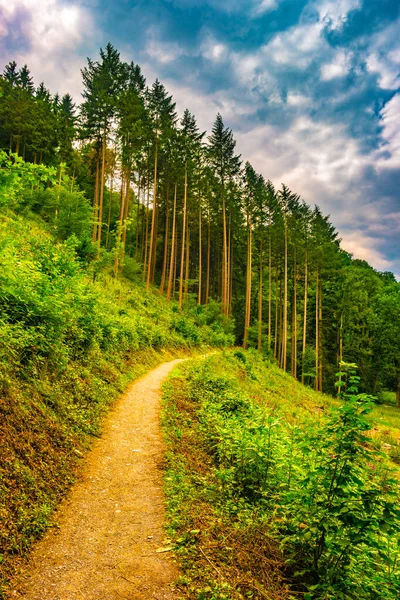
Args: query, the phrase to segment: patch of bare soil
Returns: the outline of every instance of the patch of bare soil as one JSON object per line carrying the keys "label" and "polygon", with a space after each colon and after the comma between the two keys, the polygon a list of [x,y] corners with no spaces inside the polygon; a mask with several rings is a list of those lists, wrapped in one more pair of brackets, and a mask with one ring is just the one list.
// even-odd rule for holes
{"label": "patch of bare soil", "polygon": [[164,530],[164,498],[162,490],[162,475],[163,449],[160,422],[161,383],[180,360],[174,360],[158,367],[131,385],[127,392],[118,402],[107,420],[102,437],[87,456],[83,475],[57,513],[58,528],[50,530],[36,546],[31,555],[29,571],[14,584],[9,598],[25,598],[29,600],[172,600],[178,597],[171,584],[179,574],[169,552]]}

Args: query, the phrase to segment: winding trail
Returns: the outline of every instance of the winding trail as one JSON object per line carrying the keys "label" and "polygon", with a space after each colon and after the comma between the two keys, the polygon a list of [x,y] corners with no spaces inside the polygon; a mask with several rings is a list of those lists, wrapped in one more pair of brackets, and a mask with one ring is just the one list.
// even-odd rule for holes
{"label": "winding trail", "polygon": [[103,435],[86,458],[82,477],[62,504],[57,514],[58,529],[51,529],[36,546],[31,556],[29,577],[15,586],[10,597],[31,600],[173,600],[177,598],[171,584],[179,574],[168,552],[156,552],[167,546],[164,529],[164,499],[162,489],[162,474],[163,450],[160,423],[160,385],[180,359],[161,365],[131,385],[112,410],[105,424]]}

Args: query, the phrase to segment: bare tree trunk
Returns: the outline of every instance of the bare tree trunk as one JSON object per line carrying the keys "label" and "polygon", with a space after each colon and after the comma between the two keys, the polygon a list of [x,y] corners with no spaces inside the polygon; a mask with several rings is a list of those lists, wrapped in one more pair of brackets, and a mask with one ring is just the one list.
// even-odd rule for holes
{"label": "bare tree trunk", "polygon": [[269,232],[269,256],[268,261],[269,277],[268,300],[268,352],[271,348],[271,328],[272,322],[271,324],[272,308],[272,259],[271,236],[271,232]]}
{"label": "bare tree trunk", "polygon": [[227,316],[230,316],[231,312],[231,301],[232,279],[231,263],[232,255],[232,247],[231,224],[231,209],[229,213],[228,231],[227,254],[227,289],[226,291],[227,297],[226,301],[227,305]]}
{"label": "bare tree trunk", "polygon": [[147,270],[148,260],[148,243],[149,215],[150,193],[149,183],[148,181],[147,192],[146,217],[145,218],[145,237],[144,256],[143,279],[144,281],[145,279]]}
{"label": "bare tree trunk", "polygon": [[285,238],[284,261],[284,288],[283,311],[283,319],[282,342],[282,355],[281,366],[284,371],[286,371],[287,353],[287,310],[288,288],[288,236],[286,218],[285,216],[285,229],[284,234]]}
{"label": "bare tree trunk", "polygon": [[92,238],[92,242],[95,243],[97,239],[98,218],[99,202],[99,184],[100,162],[100,158],[99,153],[97,150],[96,171],[95,183],[94,196],[93,217],[94,221],[93,223]]}
{"label": "bare tree trunk", "polygon": [[201,203],[199,197],[199,260],[198,283],[198,304],[201,305],[202,295],[202,220]]}
{"label": "bare tree trunk", "polygon": [[248,239],[247,248],[246,280],[246,294],[245,313],[244,336],[243,344],[243,348],[246,349],[248,344],[248,330],[250,326],[251,301],[252,257],[252,225],[251,216],[247,215],[247,234]]}
{"label": "bare tree trunk", "polygon": [[105,165],[106,145],[107,141],[106,140],[106,131],[104,131],[104,134],[102,148],[102,161],[101,176],[100,189],[99,208],[98,219],[97,240],[98,248],[100,249],[102,233],[103,204],[104,197],[105,175]]}
{"label": "bare tree trunk", "polygon": [[160,289],[161,294],[165,293],[164,292],[166,276],[167,260],[168,256],[169,242],[169,184],[167,180],[166,193],[166,212],[165,229],[164,248],[163,263],[161,280]]}
{"label": "bare tree trunk", "polygon": [[176,230],[175,249],[176,247],[175,254],[174,272],[173,285],[173,297],[175,297],[178,268],[178,230]]}
{"label": "bare tree trunk", "polygon": [[308,289],[308,252],[306,249],[305,260],[304,287],[304,303],[303,326],[302,354],[302,374],[301,381],[304,385],[305,369],[306,344],[307,328],[307,311]]}
{"label": "bare tree trunk", "polygon": [[296,245],[294,248],[293,279],[293,296],[292,319],[292,363],[291,368],[292,376],[297,380],[297,278],[296,249]]}
{"label": "bare tree trunk", "polygon": [[278,330],[279,334],[278,343],[278,362],[282,367],[283,355],[282,351],[283,347],[283,309],[282,286],[282,281],[280,278],[279,287],[279,300],[278,311],[279,319]]}
{"label": "bare tree trunk", "polygon": [[319,271],[317,266],[316,277],[316,298],[315,305],[316,317],[316,321],[315,325],[316,327],[315,350],[315,383],[314,387],[317,392],[319,389]]}
{"label": "bare tree trunk", "polygon": [[[339,338],[339,370],[341,373],[341,364],[343,361],[343,312],[342,312],[340,317]],[[341,387],[339,384],[338,389],[338,395],[340,395],[341,391]],[[341,382],[342,378],[340,374],[339,377],[339,382]]]}
{"label": "bare tree trunk", "polygon": [[319,389],[322,393],[323,389],[323,357],[322,338],[322,334],[321,336],[322,330],[322,283],[320,279],[319,303]]}
{"label": "bare tree trunk", "polygon": [[188,222],[187,221],[186,232],[186,258],[185,271],[184,292],[184,298],[185,302],[187,300],[188,292],[189,277],[190,255],[190,231],[188,226]]}
{"label": "bare tree trunk", "polygon": [[174,273],[174,267],[176,251],[175,239],[176,233],[176,213],[177,191],[177,183],[175,183],[174,197],[173,212],[173,217],[172,232],[171,245],[170,264],[168,281],[167,292],[167,299],[170,300],[171,296],[173,279]]}
{"label": "bare tree trunk", "polygon": [[262,352],[262,328],[263,322],[262,324],[263,318],[263,241],[261,237],[260,242],[259,265],[259,283],[258,306],[258,343],[257,347],[259,352]]}
{"label": "bare tree trunk", "polygon": [[222,207],[223,229],[223,241],[222,264],[222,312],[225,317],[227,316],[227,282],[228,278],[227,273],[227,233],[226,214],[225,197],[225,193],[224,184],[222,184]]}
{"label": "bare tree trunk", "polygon": [[114,263],[114,275],[116,276],[118,272],[119,264],[120,249],[120,245],[122,226],[125,209],[124,179],[122,177],[121,188],[121,197],[120,216],[117,231],[116,247],[116,251]]}
{"label": "bare tree trunk", "polygon": [[112,176],[111,181],[109,199],[109,203],[107,221],[107,228],[105,246],[108,251],[109,243],[110,228],[111,218],[112,201],[113,189],[113,178]]}
{"label": "bare tree trunk", "polygon": [[230,252],[229,250],[230,259],[229,266],[230,264],[229,275],[229,313],[229,317],[232,313],[232,309],[233,287],[233,237],[231,237],[230,244]]}
{"label": "bare tree trunk", "polygon": [[150,240],[150,247],[148,264],[147,271],[146,290],[148,290],[152,279],[152,272],[154,260],[153,255],[155,252],[155,230],[157,202],[157,178],[158,156],[158,138],[156,138],[155,154],[154,169],[154,177],[153,200],[153,207],[152,220]]}
{"label": "bare tree trunk", "polygon": [[185,247],[186,223],[187,197],[187,189],[188,185],[187,180],[187,162],[185,165],[184,197],[183,215],[182,234],[181,259],[180,270],[179,295],[179,299],[178,303],[180,308],[182,308],[183,300],[183,285],[184,269]]}
{"label": "bare tree trunk", "polygon": [[278,355],[277,356],[278,346],[278,339],[279,335],[278,326],[278,271],[276,268],[275,281],[275,320],[274,341],[274,358],[277,359]]}
{"label": "bare tree trunk", "polygon": [[207,233],[207,261],[206,278],[205,301],[206,306],[209,302],[210,280],[210,268],[211,246],[210,223],[210,209],[208,205],[208,210]]}
{"label": "bare tree trunk", "polygon": [[126,187],[124,209],[124,214],[122,228],[122,234],[121,257],[121,265],[123,265],[125,253],[126,240],[127,228],[127,221],[129,213],[129,206],[131,189],[130,184],[131,175],[131,171],[132,170],[128,169],[126,180]]}
{"label": "bare tree trunk", "polygon": [[141,176],[139,172],[138,191],[137,211],[136,218],[136,222],[135,243],[135,261],[138,261],[139,245],[139,235],[140,213],[140,208],[141,206],[140,202],[141,180]]}

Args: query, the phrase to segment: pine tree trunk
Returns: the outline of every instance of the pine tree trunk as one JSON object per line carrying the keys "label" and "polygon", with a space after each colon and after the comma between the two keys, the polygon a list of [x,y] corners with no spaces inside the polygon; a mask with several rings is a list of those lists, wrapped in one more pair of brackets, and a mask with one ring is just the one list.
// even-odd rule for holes
{"label": "pine tree trunk", "polygon": [[105,166],[106,144],[106,133],[104,130],[104,134],[102,148],[102,159],[101,176],[100,189],[99,206],[98,217],[97,240],[99,250],[101,245],[102,229],[103,209],[104,194],[105,178]]}
{"label": "pine tree trunk", "polygon": [[229,243],[229,289],[228,294],[229,292],[228,307],[228,315],[229,317],[232,313],[232,309],[233,287],[233,236],[232,231],[231,231]]}
{"label": "pine tree trunk", "polygon": [[283,309],[282,286],[282,279],[280,279],[279,283],[278,318],[279,316],[278,330],[279,334],[278,335],[278,362],[282,367],[283,356],[282,352],[283,346]]}
{"label": "pine tree trunk", "polygon": [[275,281],[275,320],[274,341],[274,358],[277,359],[278,343],[278,335],[279,337],[278,328],[278,271],[276,268]]}
{"label": "pine tree trunk", "polygon": [[150,239],[150,246],[148,263],[147,270],[146,290],[148,291],[152,277],[152,275],[154,260],[153,256],[155,252],[155,239],[157,203],[157,179],[158,157],[158,138],[156,138],[155,154],[154,169],[154,177],[153,200],[153,206],[152,221]]}
{"label": "pine tree trunk", "polygon": [[107,220],[107,228],[105,246],[108,251],[109,248],[109,236],[110,232],[111,214],[112,205],[113,185],[113,178],[112,176],[111,181],[109,199],[108,213]]}
{"label": "pine tree trunk", "polygon": [[[139,245],[140,249],[140,261],[144,264],[145,239],[145,232],[146,210],[146,190],[144,187],[143,194],[144,192],[143,204],[141,208],[141,224],[140,241]],[[143,269],[143,274],[145,273],[145,269]]]}
{"label": "pine tree trunk", "polygon": [[198,281],[198,303],[200,306],[202,299],[202,223],[201,202],[199,197],[199,258]]}
{"label": "pine tree trunk", "polygon": [[187,189],[188,185],[187,180],[187,162],[185,165],[184,197],[183,215],[182,232],[181,260],[180,269],[179,296],[178,305],[181,310],[183,303],[183,285],[184,269],[185,247],[186,223],[187,197]]}
{"label": "pine tree trunk", "polygon": [[227,233],[226,214],[225,197],[225,193],[224,184],[222,184],[222,209],[223,231],[223,241],[222,264],[222,288],[221,292],[222,300],[222,313],[226,318],[227,314],[227,262]]}
{"label": "pine tree trunk", "polygon": [[188,225],[188,221],[187,223],[186,234],[186,256],[185,271],[184,292],[184,299],[186,302],[188,294],[189,277],[190,255],[190,233]]}
{"label": "pine tree trunk", "polygon": [[211,230],[210,223],[210,210],[208,206],[208,210],[207,233],[207,257],[206,280],[205,299],[205,303],[207,306],[209,302],[210,282],[210,270],[211,266],[210,262],[211,254],[211,241],[210,228]]}
{"label": "pine tree trunk", "polygon": [[247,247],[247,253],[246,276],[246,293],[245,312],[244,335],[243,344],[243,348],[246,349],[248,344],[248,332],[250,325],[251,303],[251,294],[252,250],[252,223],[251,218],[248,214],[247,219],[248,240]]}
{"label": "pine tree trunk", "polygon": [[226,292],[227,296],[226,300],[227,308],[227,316],[230,316],[231,312],[231,301],[232,279],[231,263],[232,253],[232,247],[231,224],[231,209],[229,215],[228,230],[227,253],[227,290]]}
{"label": "pine tree trunk", "polygon": [[322,334],[322,283],[320,279],[319,303],[319,389],[322,393],[323,389],[323,356],[322,337],[321,332]]}
{"label": "pine tree trunk", "polygon": [[175,245],[175,257],[174,270],[173,287],[172,294],[173,292],[173,297],[175,297],[176,289],[176,285],[178,270],[178,230],[176,230]]}
{"label": "pine tree trunk", "polygon": [[271,236],[271,232],[269,232],[269,253],[268,262],[269,276],[268,299],[268,352],[271,348],[271,333],[272,325],[271,321],[272,313],[272,257]]}
{"label": "pine tree trunk", "polygon": [[167,260],[168,256],[169,244],[169,184],[167,180],[166,193],[166,208],[165,227],[164,250],[162,272],[160,290],[161,294],[165,293],[164,292],[166,276]]}
{"label": "pine tree trunk", "polygon": [[316,298],[315,303],[316,321],[315,325],[316,329],[315,348],[315,382],[314,386],[316,391],[320,390],[319,389],[319,271],[317,266],[316,277]]}
{"label": "pine tree trunk", "polygon": [[305,258],[304,286],[304,302],[303,325],[303,329],[302,352],[302,376],[301,381],[304,385],[305,369],[306,345],[307,325],[307,311],[308,289],[308,252],[306,249]]}
{"label": "pine tree trunk", "polygon": [[177,183],[175,183],[174,195],[173,214],[172,232],[171,243],[170,263],[168,280],[167,293],[167,299],[170,300],[171,296],[174,273],[174,268],[176,249],[175,243],[176,229],[176,213],[177,191]]}
{"label": "pine tree trunk", "polygon": [[139,172],[138,190],[137,203],[136,225],[135,238],[135,259],[136,263],[138,261],[139,247],[139,238],[140,216],[140,208],[141,206],[140,202],[141,180],[141,176]]}
{"label": "pine tree trunk", "polygon": [[261,237],[260,242],[259,267],[259,283],[258,306],[258,343],[257,347],[259,352],[262,352],[262,324],[263,318],[263,241]]}
{"label": "pine tree trunk", "polygon": [[150,194],[150,187],[148,182],[147,193],[146,213],[145,220],[145,233],[144,256],[143,279],[145,281],[147,271],[148,259],[149,252],[148,251],[149,243],[148,245],[149,229],[149,216]]}
{"label": "pine tree trunk", "polygon": [[[342,312],[340,317],[339,336],[339,370],[341,373],[341,364],[343,361],[343,312]],[[341,387],[339,384],[338,389],[338,393],[340,396],[341,391]],[[342,380],[341,375],[339,377],[339,383]]]}
{"label": "pine tree trunk", "polygon": [[98,218],[99,202],[99,192],[100,156],[97,150],[96,170],[95,183],[94,195],[93,218],[94,220],[93,224],[92,237],[92,242],[95,243],[97,239]]}
{"label": "pine tree trunk", "polygon": [[131,172],[128,168],[126,179],[126,187],[124,207],[124,214],[122,228],[122,233],[121,256],[121,267],[124,262],[126,242],[127,226],[127,221],[129,213],[129,208],[131,188],[130,189]]}
{"label": "pine tree trunk", "polygon": [[294,248],[293,279],[293,296],[292,319],[292,363],[291,368],[292,376],[297,380],[297,278],[296,249],[296,245]]}
{"label": "pine tree trunk", "polygon": [[123,218],[124,218],[125,206],[124,180],[122,177],[121,188],[121,199],[120,214],[117,233],[116,246],[116,251],[114,263],[114,275],[117,276],[119,266],[120,246],[122,228]]}
{"label": "pine tree trunk", "polygon": [[281,366],[284,371],[286,371],[287,355],[287,323],[288,301],[288,233],[287,228],[286,217],[285,216],[284,233],[285,240],[284,257],[284,287],[283,310],[283,318],[282,341],[282,355]]}
{"label": "pine tree trunk", "polygon": [[154,283],[155,277],[155,272],[157,253],[158,226],[159,220],[159,210],[158,201],[156,207],[154,234],[153,237],[153,250],[151,268],[150,283]]}

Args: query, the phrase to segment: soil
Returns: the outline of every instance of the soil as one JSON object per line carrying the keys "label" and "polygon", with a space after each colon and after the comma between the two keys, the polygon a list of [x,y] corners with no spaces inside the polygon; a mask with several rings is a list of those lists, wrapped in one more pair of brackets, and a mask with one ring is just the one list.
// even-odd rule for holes
{"label": "soil", "polygon": [[127,392],[116,404],[106,421],[103,434],[86,458],[82,476],[56,514],[57,527],[50,530],[36,546],[31,555],[28,570],[13,586],[10,598],[24,598],[28,600],[175,600],[179,597],[172,586],[179,574],[172,557],[164,532],[164,498],[162,487],[163,448],[160,421],[160,385],[180,359],[161,365],[131,385]]}

